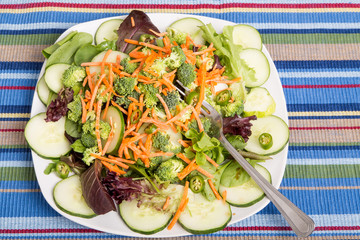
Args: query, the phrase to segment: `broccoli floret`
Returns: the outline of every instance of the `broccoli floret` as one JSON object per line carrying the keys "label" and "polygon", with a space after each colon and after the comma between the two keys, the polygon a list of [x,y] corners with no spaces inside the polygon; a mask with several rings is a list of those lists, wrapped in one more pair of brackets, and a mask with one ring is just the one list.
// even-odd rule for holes
{"label": "broccoli floret", "polygon": [[195,67],[191,64],[187,63],[183,63],[177,70],[177,74],[176,72],[177,78],[185,87],[186,87],[190,86],[194,81],[196,77]]}
{"label": "broccoli floret", "polygon": [[124,68],[123,72],[124,71],[128,73],[131,74],[138,68],[139,64],[140,63],[132,62],[128,62],[132,59],[129,57],[122,59],[120,63],[120,65]]}
{"label": "broccoli floret", "polygon": [[182,49],[178,46],[175,46],[171,48],[171,52],[172,51],[169,57],[165,58],[164,60],[167,66],[172,70],[173,70],[180,67],[184,62],[185,64],[186,57]]}
{"label": "broccoli floret", "polygon": [[96,137],[89,133],[86,133],[81,135],[81,141],[83,145],[87,148],[90,148],[95,146],[96,144]]}
{"label": "broccoli floret", "polygon": [[163,182],[167,182],[174,183],[179,181],[177,174],[181,172],[184,168],[184,165],[182,161],[178,159],[174,158],[173,158],[166,161],[162,162],[156,170],[154,175],[161,181]]}
{"label": "broccoli floret", "polygon": [[235,115],[240,115],[243,111],[244,108],[243,103],[244,102],[238,100],[231,103],[230,103],[226,105],[221,107],[223,114],[226,117],[233,117]]}
{"label": "broccoli floret", "polygon": [[86,121],[94,121],[96,119],[96,115],[95,110],[91,110],[93,111],[89,111],[86,116]]}
{"label": "broccoli floret", "polygon": [[175,109],[178,104],[179,106],[180,100],[180,96],[178,91],[174,90],[174,91],[169,92],[168,91],[166,96],[162,93],[161,92],[161,96],[164,100],[166,104],[169,109],[170,110],[171,110]]}
{"label": "broccoli floret", "polygon": [[158,97],[155,95],[159,93],[159,90],[156,88],[151,84],[139,84],[138,86],[141,92],[144,93],[144,103],[145,103],[147,108],[151,108],[155,106],[159,101]]}
{"label": "broccoli floret", "polygon": [[155,113],[158,118],[165,120],[167,118],[166,115],[166,114],[163,107],[154,106],[156,107],[154,107],[155,109]]}
{"label": "broccoli floret", "polygon": [[[100,121],[100,129],[99,127],[100,132],[100,136],[103,140],[107,139],[110,133],[111,129],[111,127],[109,123],[102,121]],[[88,133],[92,135],[92,136],[96,136],[95,131],[95,121],[88,121],[82,126],[83,134],[87,134]]]}
{"label": "broccoli floret", "polygon": [[132,93],[132,92],[137,84],[137,82],[136,78],[127,77],[124,77],[120,78],[116,78],[114,81],[114,90],[121,96],[126,96]]}
{"label": "broccoli floret", "polygon": [[174,40],[178,45],[185,44],[186,42],[186,38],[188,34],[175,29],[170,27],[168,28],[167,29],[168,35],[172,43]]}
{"label": "broccoli floret", "polygon": [[[205,133],[211,137],[214,136],[215,130],[215,128],[212,123],[210,119],[205,117],[201,118],[201,120]],[[196,129],[194,130],[199,131],[199,129],[197,121],[194,119],[192,120],[191,120],[188,126],[189,129]]]}
{"label": "broccoli floret", "polygon": [[79,95],[77,95],[72,102],[70,102],[67,106],[69,110],[68,109],[67,117],[71,120],[75,122],[77,122],[81,119],[82,113],[82,106],[81,101]]}
{"label": "broccoli floret", "polygon": [[128,106],[133,102],[127,97],[132,97],[138,100],[139,100],[140,94],[134,90],[131,94],[125,97],[116,97],[115,101],[118,105],[122,105],[126,108],[130,107]]}
{"label": "broccoli floret", "polygon": [[84,67],[73,65],[72,65],[67,69],[66,69],[62,76],[62,83],[63,83],[65,87],[69,87],[73,88],[78,83],[83,81],[83,80],[86,76],[86,72]]}
{"label": "broccoli floret", "polygon": [[98,148],[97,146],[93,146],[95,147],[87,148],[83,153],[83,157],[82,159],[84,163],[85,161],[85,164],[89,166],[94,162],[95,159],[96,158],[90,155],[92,153],[96,154],[99,153]]}
{"label": "broccoli floret", "polygon": [[[187,122],[185,121],[190,119],[192,114],[192,110],[190,109],[188,109],[179,119],[179,121],[183,122]],[[180,104],[178,105],[180,109],[181,112],[185,107],[189,106],[184,102],[180,102]]]}
{"label": "broccoli floret", "polygon": [[104,95],[101,94],[108,88],[104,85],[101,85],[98,90],[96,96],[97,101],[100,101],[100,99],[103,103],[107,101],[108,95],[112,93],[108,92]]}
{"label": "broccoli floret", "polygon": [[150,165],[148,169],[148,170],[152,172],[153,171],[158,168],[158,167],[163,161],[163,157],[159,156],[151,158],[150,159]]}
{"label": "broccoli floret", "polygon": [[160,131],[153,135],[152,140],[153,141],[152,146],[164,152],[171,152],[175,154],[179,153],[181,150],[181,145],[176,144],[176,146],[170,139],[170,135],[164,132],[160,132]]}
{"label": "broccoli floret", "polygon": [[[196,67],[199,68],[201,67],[202,63],[206,61],[206,71],[210,71],[213,67],[214,63],[214,58],[213,56],[209,57],[207,56],[203,58],[199,55],[197,56],[196,57]],[[204,50],[208,48],[205,46],[200,47],[197,51],[199,52]]]}
{"label": "broccoli floret", "polygon": [[164,60],[165,59],[156,59],[152,65],[150,66],[150,70],[151,70],[158,74],[160,78],[163,74],[167,73],[167,65]]}

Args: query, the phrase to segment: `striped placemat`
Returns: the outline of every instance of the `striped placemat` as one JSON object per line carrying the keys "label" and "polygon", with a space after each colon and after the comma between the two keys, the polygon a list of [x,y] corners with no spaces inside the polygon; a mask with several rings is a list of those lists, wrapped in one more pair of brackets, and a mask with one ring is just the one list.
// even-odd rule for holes
{"label": "striped placemat", "polygon": [[[33,169],[30,151],[24,139],[24,127],[28,119],[36,83],[43,60],[41,49],[53,43],[62,32],[78,23],[127,13],[135,8],[147,12],[185,13],[202,15],[251,25],[258,28],[279,72],[286,98],[291,134],[287,167],[280,191],[314,219],[317,227],[309,239],[360,239],[360,70],[360,1],[351,3],[317,0],[290,1],[280,0],[266,0],[237,2],[233,1],[198,0],[186,1],[174,0],[162,1],[150,0],[124,1],[97,0],[49,1],[45,2],[25,0],[1,0],[0,5],[0,239],[51,239],[55,238],[70,239],[86,238],[107,239],[121,237],[99,232],[76,224],[60,216],[47,204],[40,192]],[[269,204],[265,209],[253,216],[214,234],[203,236],[184,237],[176,239],[296,239],[295,235],[273,205]]]}

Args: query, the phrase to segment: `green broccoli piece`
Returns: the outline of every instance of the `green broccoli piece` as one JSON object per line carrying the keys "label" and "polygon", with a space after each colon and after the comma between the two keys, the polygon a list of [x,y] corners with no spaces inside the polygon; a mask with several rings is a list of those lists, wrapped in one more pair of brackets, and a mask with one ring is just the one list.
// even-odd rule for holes
{"label": "green broccoli piece", "polygon": [[[205,117],[202,117],[201,120],[201,122],[203,126],[205,133],[211,137],[215,135],[215,131],[216,129],[213,125],[210,119]],[[199,129],[197,121],[194,119],[192,120],[191,120],[188,126],[189,129],[194,129],[199,132]]]}
{"label": "green broccoli piece", "polygon": [[169,159],[169,160],[162,162],[156,170],[154,174],[156,178],[160,180],[160,182],[167,182],[174,183],[179,181],[177,174],[181,172],[184,168],[183,160],[182,162],[181,160],[174,158]]}
{"label": "green broccoli piece", "polygon": [[172,51],[169,57],[165,58],[164,60],[167,66],[172,70],[173,70],[180,67],[186,61],[186,57],[182,49],[178,46],[175,46],[171,48],[171,52]]}
{"label": "green broccoli piece", "polygon": [[164,161],[163,158],[164,157],[159,156],[157,157],[150,158],[150,165],[148,169],[151,173],[152,172],[156,169],[157,169],[160,164]]}
{"label": "green broccoli piece", "polygon": [[81,141],[83,145],[87,148],[90,148],[95,146],[97,142],[96,137],[89,133],[85,133],[84,135],[84,132],[81,136]]}
{"label": "green broccoli piece", "polygon": [[243,111],[244,107],[243,102],[238,100],[236,100],[232,103],[230,103],[226,105],[221,107],[222,112],[224,117],[232,117],[236,115],[240,115]]}
{"label": "green broccoli piece", "polygon": [[[206,70],[209,71],[213,68],[214,62],[214,58],[213,56],[209,57],[206,57],[202,59],[203,58],[199,55],[197,56],[196,57],[196,67],[199,68],[200,68],[203,62],[206,61]],[[208,48],[205,46],[203,46],[198,49],[199,52],[204,50]]]}
{"label": "green broccoli piece", "polygon": [[127,97],[132,97],[138,100],[139,100],[140,96],[140,94],[134,90],[131,94],[125,97],[116,97],[115,101],[118,105],[122,105],[126,108],[130,107],[128,106],[133,102]]}
{"label": "green broccoli piece", "polygon": [[160,118],[161,119],[165,120],[167,118],[166,115],[164,108],[161,106],[162,107],[155,106],[154,109],[155,107],[155,112],[156,116]]}
{"label": "green broccoli piece", "polygon": [[108,92],[104,95],[102,97],[102,93],[108,88],[104,85],[101,85],[98,90],[96,96],[97,101],[100,101],[100,99],[103,103],[107,101],[108,95],[112,93]]}
{"label": "green broccoli piece", "polygon": [[141,92],[144,93],[144,102],[147,108],[151,108],[155,106],[159,101],[158,97],[155,95],[159,93],[159,90],[156,88],[151,84],[139,84],[138,86]]}
{"label": "green broccoli piece", "polygon": [[167,65],[164,60],[165,59],[156,59],[152,65],[151,65],[149,69],[153,71],[159,75],[159,77],[163,77],[161,76],[169,71],[166,70],[168,69]]}
{"label": "green broccoli piece", "polygon": [[[182,122],[187,122],[185,121],[190,119],[192,114],[192,110],[190,109],[188,109],[178,120]],[[185,107],[189,106],[185,103],[185,102],[181,101],[179,105],[178,105],[180,109],[181,112]],[[176,115],[178,113],[177,111]]]}
{"label": "green broccoli piece", "polygon": [[72,88],[80,82],[82,82],[86,76],[86,71],[84,67],[73,65],[72,65],[67,69],[66,69],[62,76],[62,83],[63,83],[65,87],[70,87]]}
{"label": "green broccoli piece", "polygon": [[[100,128],[99,126],[100,134],[100,138],[104,140],[106,140],[108,137],[110,133],[111,129],[111,127],[109,123],[102,121],[100,121]],[[95,137],[96,136],[95,131],[95,121],[86,121],[84,125],[82,126],[83,134],[87,134],[88,133]]]}
{"label": "green broccoli piece", "polygon": [[136,78],[128,77],[124,77],[120,78],[116,78],[114,81],[114,89],[116,92],[117,93],[122,96],[126,96],[132,93],[132,92],[137,84],[137,82]]}
{"label": "green broccoli piece", "polygon": [[78,94],[77,96],[75,96],[74,100],[67,105],[68,111],[67,115],[68,119],[72,120],[73,122],[77,122],[81,119],[82,113],[82,106],[81,102],[80,97]]}
{"label": "green broccoli piece", "polygon": [[170,39],[171,42],[175,41],[178,45],[185,44],[186,42],[186,38],[188,34],[184,32],[182,32],[176,29],[170,27],[168,28],[167,29],[168,35]]}
{"label": "green broccoli piece", "polygon": [[[164,100],[166,104],[169,109],[170,110],[171,110],[175,109],[178,104],[179,106],[180,100],[180,95],[178,91],[174,90],[174,91],[169,92],[168,91],[166,96],[162,93],[161,92],[161,96]],[[163,108],[162,104],[161,105]]]}
{"label": "green broccoli piece", "polygon": [[195,67],[192,64],[188,63],[183,63],[177,70],[177,74],[176,72],[177,78],[185,87],[186,87],[190,86],[194,81],[196,77]]}
{"label": "green broccoli piece", "polygon": [[97,146],[93,146],[95,147],[88,148],[83,152],[83,156],[82,160],[85,164],[89,166],[94,162],[95,159],[96,158],[90,155],[91,153],[95,154],[99,153],[98,147]]}
{"label": "green broccoli piece", "polygon": [[164,152],[171,152],[175,154],[179,153],[181,150],[181,145],[177,144],[174,144],[170,139],[170,135],[164,132],[160,132],[160,131],[153,135],[152,140],[153,141],[152,146]]}
{"label": "green broccoli piece", "polygon": [[120,65],[124,68],[123,72],[124,71],[130,74],[131,74],[138,68],[139,64],[140,63],[136,63],[132,62],[133,63],[128,62],[132,59],[129,57],[122,59],[120,63]]}

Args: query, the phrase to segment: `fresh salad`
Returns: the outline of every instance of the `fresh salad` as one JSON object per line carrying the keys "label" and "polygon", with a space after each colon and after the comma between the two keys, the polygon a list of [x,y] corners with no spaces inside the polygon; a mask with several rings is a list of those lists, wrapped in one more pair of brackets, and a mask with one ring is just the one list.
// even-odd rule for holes
{"label": "fresh salad", "polygon": [[[264,198],[263,192],[214,136],[217,130],[210,120],[201,115],[202,101],[208,101],[224,118],[223,131],[229,141],[267,180],[271,181],[270,173],[260,163],[284,148],[289,138],[288,126],[282,119],[274,115],[276,104],[268,90],[260,86],[266,82],[270,74],[269,62],[261,51],[262,43],[260,35],[256,29],[247,25],[225,26],[222,33],[217,33],[211,24],[206,24],[195,18],[183,18],[171,24],[164,32],[160,32],[145,13],[133,10],[124,20],[114,19],[102,23],[94,36],[88,33],[74,31],[43,51],[46,69],[37,86],[37,92],[40,99],[47,107],[47,111],[32,117],[26,126],[25,137],[31,149],[43,158],[52,160],[44,171],[45,174],[57,174],[60,178],[53,191],[53,198],[59,209],[74,216],[90,218],[113,211],[118,211],[125,224],[133,231],[144,234],[153,234],[166,228],[170,231],[177,222],[187,231],[194,234],[205,234],[218,231],[226,227],[232,216],[230,205],[240,207],[248,207]],[[187,94],[184,98],[177,89],[186,90]]]}

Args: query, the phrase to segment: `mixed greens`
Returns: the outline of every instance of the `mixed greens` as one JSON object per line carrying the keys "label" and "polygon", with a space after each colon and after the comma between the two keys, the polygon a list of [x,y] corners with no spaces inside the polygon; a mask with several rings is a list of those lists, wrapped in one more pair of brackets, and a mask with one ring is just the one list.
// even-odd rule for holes
{"label": "mixed greens", "polygon": [[[253,29],[247,25],[226,26],[221,34],[217,33],[211,24],[204,25],[200,20],[189,18],[179,20],[171,25],[166,32],[161,33],[146,14],[140,11],[133,11],[122,21],[103,23],[96,34],[96,45],[92,44],[94,37],[87,33],[71,32],[62,40],[42,51],[47,60],[44,80],[49,89],[38,91],[40,99],[47,105],[47,112],[35,116],[29,121],[25,135],[31,148],[42,157],[54,160],[44,172],[49,175],[54,170],[63,180],[55,187],[72,192],[77,186],[84,206],[75,211],[67,196],[58,191],[54,191],[54,198],[58,207],[69,214],[82,217],[91,217],[119,209],[120,214],[125,223],[134,231],[146,234],[156,233],[166,227],[170,230],[177,221],[188,231],[195,234],[211,233],[223,229],[231,218],[230,205],[247,206],[261,200],[264,195],[251,181],[249,176],[231,156],[214,136],[217,130],[210,120],[200,115],[201,105],[205,99],[224,117],[224,132],[230,143],[246,157],[249,162],[271,181],[270,173],[257,163],[269,158],[262,155],[270,155],[282,150],[288,141],[288,128],[281,119],[272,115],[275,110],[275,103],[266,89],[256,87],[266,81],[269,76],[267,66],[252,65],[253,57],[244,57],[243,52],[250,48],[262,62],[264,57],[257,45],[246,42],[242,45],[235,33],[247,31],[254,35]],[[240,202],[234,189],[242,188],[246,185],[251,189],[257,189],[257,195],[249,196],[247,202]],[[259,117],[265,119],[272,116],[271,124],[275,124],[282,135],[271,131],[265,121],[256,128],[252,127]],[[177,90],[177,80],[191,91],[184,99]],[[210,222],[196,223],[198,217],[207,218]],[[249,151],[260,147],[262,151]],[[265,74],[259,74],[259,67]],[[254,87],[249,91],[246,87]]]}

